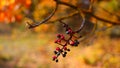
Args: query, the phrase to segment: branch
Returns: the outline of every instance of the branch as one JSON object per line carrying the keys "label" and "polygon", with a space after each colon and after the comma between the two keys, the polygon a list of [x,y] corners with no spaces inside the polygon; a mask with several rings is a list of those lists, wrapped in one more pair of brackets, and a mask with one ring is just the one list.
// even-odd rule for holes
{"label": "branch", "polygon": [[[59,4],[62,5],[60,4],[67,6],[71,7],[71,8],[75,9],[79,12],[83,19],[82,25],[80,27],[76,32],[82,31],[81,30],[83,27],[85,22],[85,18],[82,16],[84,16],[82,12],[80,12],[82,11],[78,9],[78,7],[72,5],[61,1],[59,0],[54,0],[56,3],[56,7],[53,12],[54,13],[50,13],[52,14],[46,18],[42,21],[34,24],[31,24],[27,22],[28,26],[29,24],[29,29],[32,28],[34,28],[40,25],[41,24],[42,24],[48,21],[55,13],[57,9]],[[60,18],[63,19],[68,18],[66,17],[62,18]],[[73,16],[73,15],[72,14],[72,16]],[[60,20],[60,19],[59,19],[59,20]]]}
{"label": "branch", "polygon": [[[120,25],[120,23],[118,22],[112,22],[112,21],[101,18],[95,15],[91,12],[86,11],[82,10],[82,11],[84,14],[88,14],[93,17],[101,21],[114,25]],[[75,6],[71,4],[65,3],[66,2],[56,1],[59,3],[70,7],[77,10],[79,9]]]}
{"label": "branch", "polygon": [[73,13],[66,16],[64,16],[55,20],[51,21],[48,21],[48,23],[52,23],[62,20],[72,17],[77,14],[78,14],[78,11],[74,12]]}
{"label": "branch", "polygon": [[[91,15],[92,17],[96,18],[96,19],[113,25],[120,25],[120,23],[119,22],[114,22],[109,20],[107,20],[103,18],[98,17],[99,17],[90,12],[87,12],[87,14]],[[85,12],[86,13],[86,12]]]}
{"label": "branch", "polygon": [[104,8],[99,6],[99,8],[100,8],[111,15],[115,15],[116,17],[120,18],[120,16],[115,13],[113,13]]}
{"label": "branch", "polygon": [[[120,25],[120,23],[118,22],[113,22],[109,20],[107,20],[103,18],[97,17],[99,16],[94,15],[94,13],[88,11],[82,10],[81,10],[77,7],[71,4],[58,0],[53,0],[56,2],[56,6],[53,12],[46,18],[40,22],[34,23],[36,24],[31,24],[27,22],[28,26],[29,24],[29,29],[32,28],[34,28],[44,23],[45,23],[50,19],[52,19],[50,18],[54,15],[58,8],[58,5],[64,5],[72,8],[78,11],[79,14],[80,12],[80,16],[81,15],[83,19],[82,23],[80,27],[77,31],[77,32],[81,31],[81,30],[83,27],[85,22],[84,15],[88,14],[89,15],[97,19],[98,20],[108,23],[114,25]],[[75,14],[68,16],[65,16],[65,17],[55,20],[56,21],[57,21],[65,19],[69,17],[71,17]],[[78,13],[74,13],[76,14]],[[53,20],[52,22],[54,22]]]}
{"label": "branch", "polygon": [[31,24],[28,22],[26,23],[30,26],[28,27],[29,29],[34,28],[46,22],[50,19],[51,19],[51,18],[55,13],[56,12],[58,7],[58,3],[56,3],[56,7],[52,13],[46,18],[40,22],[36,22],[35,24]]}
{"label": "branch", "polygon": [[75,6],[65,2],[58,0],[53,0],[55,1],[59,4],[71,7],[72,8],[77,10],[78,8]]}

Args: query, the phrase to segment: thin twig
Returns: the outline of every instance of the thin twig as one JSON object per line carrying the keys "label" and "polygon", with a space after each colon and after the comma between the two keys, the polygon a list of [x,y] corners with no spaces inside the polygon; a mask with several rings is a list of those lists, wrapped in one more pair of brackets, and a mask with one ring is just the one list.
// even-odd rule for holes
{"label": "thin twig", "polygon": [[88,14],[97,19],[98,20],[108,23],[114,25],[120,25],[120,23],[119,22],[115,22],[108,20],[107,20],[103,18],[101,18],[97,16],[92,13],[87,12],[87,14]]}
{"label": "thin twig", "polygon": [[45,23],[50,19],[52,19],[50,18],[54,15],[58,8],[58,3],[56,3],[56,6],[53,12],[46,18],[40,22],[36,22],[35,24],[31,24],[27,22],[28,26],[29,24],[29,29],[34,28],[44,23]]}
{"label": "thin twig", "polygon": [[72,17],[77,14],[78,14],[78,11],[76,11],[66,16],[64,16],[55,20],[52,21],[48,21],[48,23],[53,23],[58,21],[67,19],[68,18]]}
{"label": "thin twig", "polygon": [[120,18],[120,16],[115,13],[113,13],[104,8],[99,6],[99,8],[103,10],[111,15],[115,15],[116,17]]}

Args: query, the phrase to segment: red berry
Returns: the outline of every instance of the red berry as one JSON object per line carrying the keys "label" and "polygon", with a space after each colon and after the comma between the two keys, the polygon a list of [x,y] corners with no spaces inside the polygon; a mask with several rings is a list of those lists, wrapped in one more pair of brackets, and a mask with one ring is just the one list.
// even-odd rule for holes
{"label": "red berry", "polygon": [[64,35],[61,35],[61,39],[64,39]]}
{"label": "red berry", "polygon": [[71,32],[71,29],[67,30],[70,32]]}
{"label": "red berry", "polygon": [[53,58],[54,61],[57,57],[58,56],[56,56],[51,57]]}
{"label": "red berry", "polygon": [[58,47],[55,49],[58,51],[62,50]]}
{"label": "red berry", "polygon": [[73,32],[70,28],[66,31],[66,34],[69,34]]}
{"label": "red berry", "polygon": [[67,50],[67,47],[65,45],[64,50]]}
{"label": "red berry", "polygon": [[56,36],[59,38],[62,36],[59,34]]}
{"label": "red berry", "polygon": [[70,45],[74,45],[75,44],[72,40],[70,43]]}
{"label": "red berry", "polygon": [[59,39],[54,41],[56,42],[54,43],[60,43],[62,41]]}
{"label": "red berry", "polygon": [[59,39],[56,41],[59,43],[62,41]]}

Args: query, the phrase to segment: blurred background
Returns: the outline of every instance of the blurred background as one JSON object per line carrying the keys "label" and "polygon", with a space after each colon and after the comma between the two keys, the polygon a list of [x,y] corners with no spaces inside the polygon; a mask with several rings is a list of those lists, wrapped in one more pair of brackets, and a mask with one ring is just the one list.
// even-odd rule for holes
{"label": "blurred background", "polygon": [[[80,34],[81,35],[85,35],[83,36],[87,38],[81,42],[80,41],[81,44],[77,47],[70,47],[71,51],[72,52],[69,52],[65,58],[59,57],[59,61],[60,62],[56,63],[52,61],[52,57],[54,54],[53,52],[58,45],[55,44],[54,41],[56,38],[56,34],[59,33],[63,33],[64,35],[64,30],[60,23],[57,22],[53,23],[48,23],[40,25],[40,26],[33,29],[28,29],[26,25],[26,21],[33,23],[33,20],[38,21],[40,21],[47,17],[53,10],[55,8],[55,4],[54,0],[0,0],[0,68],[120,68],[120,26],[114,26],[101,21],[98,21],[98,19],[96,24],[96,20],[89,16],[85,19],[91,20],[86,23],[84,28]],[[118,0],[95,0],[95,2],[93,6],[94,8],[93,10],[94,14],[107,20],[120,22],[120,1]],[[50,21],[53,21],[64,16],[66,16],[76,11],[70,8],[62,5],[60,6],[59,6],[58,10],[55,14]],[[81,8],[82,9],[87,10],[89,5],[90,5],[90,0],[60,0],[71,4],[72,4]],[[70,25],[73,29],[77,29],[81,23],[80,22],[81,20],[79,15],[76,15],[72,17],[65,20],[63,21]],[[97,27],[94,31],[94,27],[97,23]],[[90,35],[92,31],[93,31],[93,35]]]}

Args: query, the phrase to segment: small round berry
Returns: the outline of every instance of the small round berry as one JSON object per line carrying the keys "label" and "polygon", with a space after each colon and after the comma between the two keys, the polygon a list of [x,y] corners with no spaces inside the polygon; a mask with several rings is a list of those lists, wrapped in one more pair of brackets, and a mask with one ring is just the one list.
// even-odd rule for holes
{"label": "small round berry", "polygon": [[67,50],[67,47],[66,46],[62,49]]}
{"label": "small round berry", "polygon": [[65,38],[64,35],[61,35],[61,39],[64,39]]}
{"label": "small round berry", "polygon": [[70,33],[72,33],[72,30],[70,29],[67,31]]}
{"label": "small round berry", "polygon": [[58,51],[62,50],[58,47],[55,49]]}
{"label": "small round berry", "polygon": [[75,42],[74,46],[78,46],[77,42],[76,44]]}
{"label": "small round berry", "polygon": [[74,41],[76,42],[74,43],[79,44],[79,41],[77,40]]}
{"label": "small round berry", "polygon": [[59,34],[56,36],[59,38],[62,36]]}
{"label": "small round berry", "polygon": [[70,51],[70,49],[67,49],[67,51]]}
{"label": "small round berry", "polygon": [[56,62],[58,62],[58,59],[56,59]]}
{"label": "small round berry", "polygon": [[63,57],[66,57],[66,54],[62,54]]}
{"label": "small round berry", "polygon": [[67,52],[64,52],[64,54],[67,54]]}
{"label": "small round berry", "polygon": [[54,56],[52,57],[53,59],[53,61],[58,57]]}
{"label": "small round berry", "polygon": [[76,43],[74,41],[70,41],[70,45],[74,46],[73,45]]}
{"label": "small round berry", "polygon": [[57,51],[54,51],[54,54],[57,54]]}
{"label": "small round berry", "polygon": [[59,39],[56,41],[59,43],[61,43],[61,40]]}

